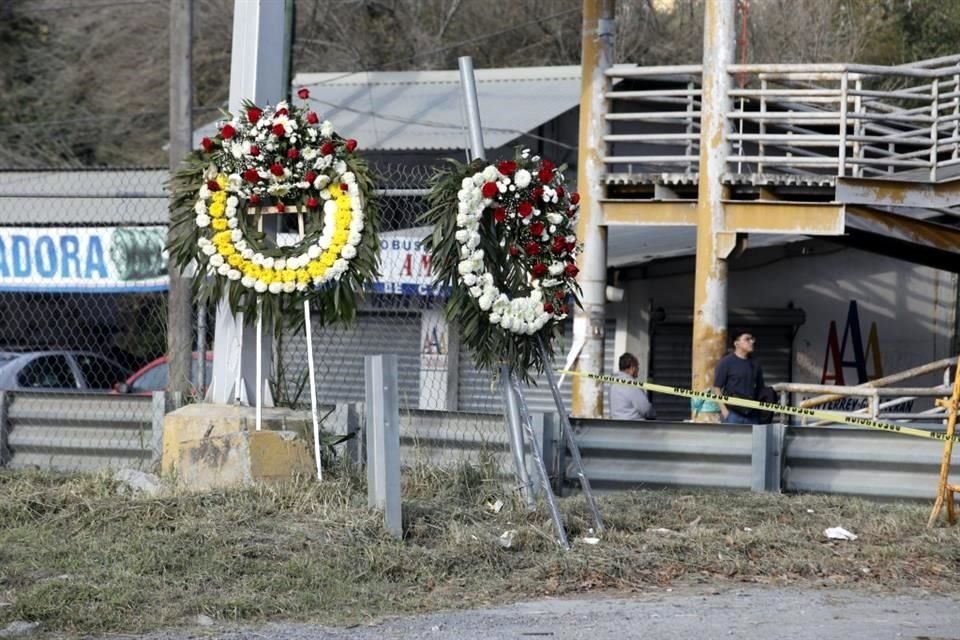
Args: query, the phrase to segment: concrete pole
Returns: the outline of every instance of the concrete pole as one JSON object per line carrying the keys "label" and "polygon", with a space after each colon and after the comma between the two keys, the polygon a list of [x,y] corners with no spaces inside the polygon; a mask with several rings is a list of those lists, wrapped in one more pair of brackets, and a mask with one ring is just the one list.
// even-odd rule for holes
{"label": "concrete pole", "polygon": [[[574,320],[575,340],[583,339],[583,346],[578,357],[579,371],[602,374],[604,356],[604,339],[607,241],[602,209],[604,164],[603,159],[605,144],[603,138],[608,129],[605,117],[607,110],[605,71],[613,64],[615,0],[583,0],[582,71],[582,95],[580,105],[580,122],[577,187],[582,199],[577,233],[583,247],[578,259],[580,269],[579,278],[582,294],[583,311]],[[572,384],[572,413],[578,417],[598,418],[603,416],[602,386],[593,380],[574,376]]]}
{"label": "concrete pole", "polygon": [[[192,0],[170,0],[170,34],[169,143],[169,169],[176,172],[192,147]],[[190,279],[183,276],[171,261],[169,272],[167,323],[167,351],[169,364],[168,387],[175,405],[180,406],[189,392],[191,380],[192,324],[192,295]]]}
{"label": "concrete pole", "polygon": [[[229,102],[230,113],[239,113],[243,100],[250,100],[259,105],[275,104],[287,96],[289,84],[285,62],[290,30],[288,6],[290,0],[235,0]],[[234,388],[237,380],[242,379],[244,386],[241,396],[252,402],[256,391],[256,328],[253,323],[245,325],[242,317],[233,316],[226,299],[219,301],[216,315],[213,374],[207,398],[215,403],[229,403],[237,393]],[[273,327],[264,327],[263,354],[263,371],[272,371]],[[269,385],[265,385],[263,405],[268,407],[273,405]]]}
{"label": "concrete pole", "polygon": [[724,232],[724,199],[726,195],[722,180],[728,157],[728,147],[726,114],[731,106],[729,94],[732,83],[726,67],[733,63],[734,49],[735,0],[713,0],[705,3],[703,58],[701,123],[695,276],[692,365],[692,387],[697,390],[711,388],[716,364],[726,351],[727,317],[727,267],[725,259],[735,245],[735,234]]}

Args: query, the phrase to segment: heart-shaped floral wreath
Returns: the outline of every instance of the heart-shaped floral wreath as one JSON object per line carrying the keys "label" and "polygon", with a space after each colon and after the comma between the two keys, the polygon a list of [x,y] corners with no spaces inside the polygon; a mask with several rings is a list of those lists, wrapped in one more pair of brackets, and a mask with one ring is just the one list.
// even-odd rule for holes
{"label": "heart-shaped floral wreath", "polygon": [[551,341],[578,296],[575,233],[579,196],[565,190],[563,170],[547,159],[531,155],[528,149],[519,149],[514,159],[488,164],[477,162],[464,165],[453,161],[452,168],[435,176],[429,198],[431,206],[423,221],[434,226],[434,232],[425,242],[432,255],[437,284],[452,288],[446,315],[460,326],[460,339],[470,348],[479,367],[488,368],[505,362],[524,378],[532,367],[540,371],[545,364],[537,343],[542,339],[548,356],[552,354]]}
{"label": "heart-shaped floral wreath", "polygon": [[[306,104],[298,107],[280,101],[274,108],[245,104],[243,111],[221,124],[215,138],[203,138],[200,149],[192,155],[186,168],[175,175],[172,184],[175,194],[172,215],[175,232],[169,251],[181,267],[194,261],[211,277],[197,281],[219,296],[226,290],[234,310],[255,314],[258,308],[271,315],[304,298],[314,298],[331,303],[323,306],[326,319],[349,318],[355,313],[354,295],[375,277],[379,248],[376,213],[371,207],[372,181],[365,163],[355,154],[357,142],[337,136],[330,121],[322,121]],[[285,247],[274,244],[259,229],[261,216],[292,212],[303,215],[302,239]],[[297,94],[305,102],[310,94],[303,88]]]}

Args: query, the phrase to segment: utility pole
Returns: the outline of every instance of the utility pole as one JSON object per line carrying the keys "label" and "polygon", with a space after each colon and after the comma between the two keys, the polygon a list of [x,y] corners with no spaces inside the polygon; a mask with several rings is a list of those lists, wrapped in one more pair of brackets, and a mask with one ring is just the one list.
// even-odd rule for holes
{"label": "utility pole", "polygon": [[[578,359],[579,371],[601,374],[604,360],[604,338],[606,290],[607,232],[604,222],[602,199],[604,195],[603,174],[604,136],[607,131],[606,112],[607,108],[605,71],[613,64],[615,27],[615,0],[583,0],[582,73],[577,188],[581,196],[581,203],[577,234],[584,246],[578,258],[580,269],[579,282],[582,293],[583,312],[574,319],[575,340],[584,340]],[[576,417],[602,418],[602,386],[594,380],[575,376],[572,382],[572,412]]]}
{"label": "utility pole", "polygon": [[692,363],[692,388],[696,390],[712,388],[714,368],[726,351],[727,317],[727,258],[735,246],[736,233],[726,231],[724,203],[728,193],[722,181],[728,158],[727,115],[731,106],[729,95],[732,83],[727,68],[733,63],[736,4],[735,0],[715,0],[705,3],[704,29],[701,122],[698,192]]}
{"label": "utility pole", "polygon": [[[176,171],[192,148],[192,18],[193,0],[170,0],[170,36],[169,165],[170,171]],[[192,294],[190,282],[171,261],[169,268],[169,280],[167,321],[167,347],[169,366],[169,388],[175,405],[180,406],[190,389],[192,350]]]}

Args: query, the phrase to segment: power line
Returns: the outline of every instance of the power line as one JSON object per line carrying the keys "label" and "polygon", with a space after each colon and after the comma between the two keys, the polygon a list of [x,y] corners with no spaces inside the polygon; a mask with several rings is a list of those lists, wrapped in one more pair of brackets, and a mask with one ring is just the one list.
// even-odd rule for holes
{"label": "power line", "polygon": [[111,0],[113,1],[91,4],[60,6],[37,7],[23,8],[17,7],[16,13],[35,13],[65,11],[75,11],[133,5],[149,5],[166,8],[166,5],[159,3],[154,0]]}

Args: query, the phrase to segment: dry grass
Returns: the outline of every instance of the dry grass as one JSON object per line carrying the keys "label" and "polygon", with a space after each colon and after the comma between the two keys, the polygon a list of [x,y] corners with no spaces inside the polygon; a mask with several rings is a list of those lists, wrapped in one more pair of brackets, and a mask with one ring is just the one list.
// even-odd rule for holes
{"label": "dry grass", "polygon": [[[529,513],[512,501],[497,515],[484,506],[499,494],[489,474],[472,467],[446,472],[420,468],[406,473],[404,491],[405,540],[396,542],[381,531],[377,515],[367,511],[363,481],[346,472],[326,481],[157,498],[132,498],[118,495],[115,483],[103,477],[0,473],[0,629],[12,620],[38,621],[53,632],[133,632],[187,623],[199,612],[226,621],[319,620],[332,625],[363,622],[388,614],[482,605],[524,598],[601,589],[644,589],[676,583],[738,581],[891,588],[916,587],[955,592],[960,579],[960,535],[956,528],[924,529],[929,505],[877,503],[829,496],[778,496],[722,492],[662,490],[637,491],[604,498],[600,503],[609,530],[600,545],[590,546],[579,541],[590,524],[585,504],[575,497],[561,501],[575,550],[565,553],[556,548],[546,512]],[[823,528],[841,525],[861,536],[857,542],[827,542]],[[496,542],[499,534],[515,528],[514,546],[506,550]]]}

